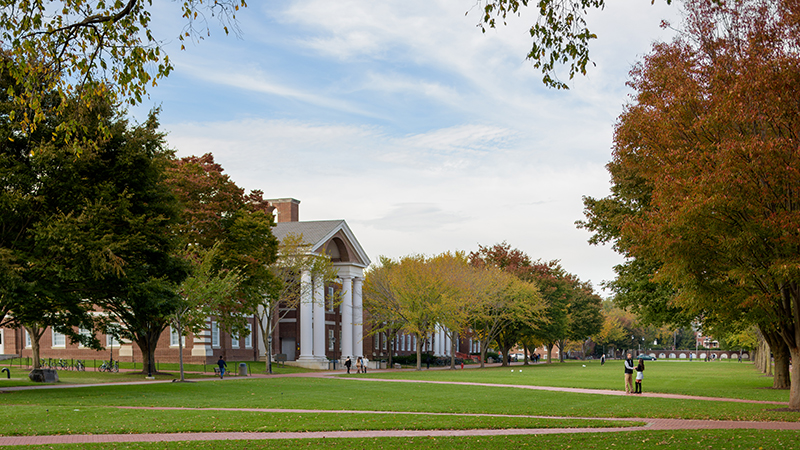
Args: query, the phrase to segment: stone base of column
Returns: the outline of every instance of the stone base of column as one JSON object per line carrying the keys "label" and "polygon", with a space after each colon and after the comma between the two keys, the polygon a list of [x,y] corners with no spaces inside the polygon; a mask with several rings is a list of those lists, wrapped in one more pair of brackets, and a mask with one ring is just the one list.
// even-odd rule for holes
{"label": "stone base of column", "polygon": [[288,361],[284,364],[291,366],[317,370],[329,370],[329,362],[327,358],[316,356],[308,356],[306,357],[301,357],[294,361]]}

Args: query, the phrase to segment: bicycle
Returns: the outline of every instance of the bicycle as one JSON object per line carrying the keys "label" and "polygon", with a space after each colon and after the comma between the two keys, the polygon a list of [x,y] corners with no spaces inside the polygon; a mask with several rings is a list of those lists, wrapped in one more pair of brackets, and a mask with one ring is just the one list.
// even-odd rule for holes
{"label": "bicycle", "polygon": [[74,367],[76,371],[85,371],[85,365],[83,361],[81,360],[76,360]]}
{"label": "bicycle", "polygon": [[111,362],[113,361],[104,361],[101,365],[98,370],[102,372],[118,372],[119,370],[119,364],[117,361]]}

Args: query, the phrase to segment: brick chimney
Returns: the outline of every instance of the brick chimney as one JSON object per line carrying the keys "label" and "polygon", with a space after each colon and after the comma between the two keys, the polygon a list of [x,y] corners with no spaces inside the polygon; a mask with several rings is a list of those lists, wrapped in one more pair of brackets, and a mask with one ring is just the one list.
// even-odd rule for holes
{"label": "brick chimney", "polygon": [[275,207],[276,223],[291,222],[299,222],[299,207],[300,201],[292,198],[282,198],[280,199],[271,199],[267,200],[271,206]]}

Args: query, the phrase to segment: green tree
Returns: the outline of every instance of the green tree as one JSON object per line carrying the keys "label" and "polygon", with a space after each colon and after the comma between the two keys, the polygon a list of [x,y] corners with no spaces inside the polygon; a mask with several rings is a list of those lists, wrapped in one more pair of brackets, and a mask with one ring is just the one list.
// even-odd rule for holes
{"label": "green tree", "polygon": [[270,232],[273,225],[270,206],[262,197],[262,191],[252,191],[248,193],[234,183],[210,153],[199,157],[192,156],[170,161],[168,183],[180,202],[181,208],[181,218],[174,228],[181,241],[182,254],[196,254],[192,259],[201,260],[200,254],[214,250],[209,276],[224,278],[230,273],[238,274],[237,290],[230,295],[214,297],[213,308],[203,310],[210,316],[216,317],[221,329],[234,335],[243,336],[247,333],[247,317],[255,312],[265,297],[275,291],[278,282],[274,277],[269,267],[277,258],[278,241]]}
{"label": "green tree", "polygon": [[181,298],[171,318],[171,323],[178,336],[180,380],[185,382],[183,361],[184,337],[190,332],[197,333],[205,329],[207,318],[212,315],[219,315],[220,305],[225,304],[229,298],[235,295],[241,281],[241,276],[239,271],[216,270],[214,266],[220,246],[219,242],[209,250],[186,251],[184,257],[190,261],[191,267],[190,275],[177,287]]}
{"label": "green tree", "polygon": [[[80,130],[81,124],[64,109],[65,103],[47,103],[42,97],[43,92],[57,92],[62,100],[79,96],[83,101],[77,105],[90,104],[101,98],[139,103],[146,94],[147,89],[174,69],[163,48],[162,41],[154,35],[150,25],[152,1],[138,0],[92,1],[86,0],[36,1],[4,0],[0,4],[0,43],[9,60],[5,66],[16,81],[16,88],[9,92],[18,108],[10,119],[17,122],[22,130],[31,131],[49,115],[60,115],[70,120],[63,120],[58,128],[66,132],[66,138]],[[209,32],[207,13],[219,21],[225,33],[236,30],[235,15],[239,8],[247,6],[244,0],[188,0],[181,3],[181,13],[185,21],[185,27],[174,35],[180,39],[200,39]]]}
{"label": "green tree", "polygon": [[185,261],[176,255],[178,241],[171,231],[178,218],[178,203],[165,181],[165,169],[170,156],[158,131],[155,113],[143,124],[131,128],[125,120],[115,116],[110,106],[105,113],[95,116],[111,134],[109,139],[96,123],[87,128],[96,131],[89,139],[95,145],[85,148],[81,158],[73,158],[75,185],[63,195],[85,200],[79,209],[64,213],[60,219],[46,228],[49,245],[54,254],[71,262],[70,272],[84,283],[82,294],[108,314],[113,333],[136,343],[144,356],[143,373],[151,373],[154,369],[154,353],[160,336],[168,324],[180,300],[175,288],[187,275],[188,267]]}

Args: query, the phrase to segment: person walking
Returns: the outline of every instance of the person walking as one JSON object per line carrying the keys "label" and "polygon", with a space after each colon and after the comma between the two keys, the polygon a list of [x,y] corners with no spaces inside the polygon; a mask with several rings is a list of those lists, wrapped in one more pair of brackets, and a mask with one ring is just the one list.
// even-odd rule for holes
{"label": "person walking", "polygon": [[602,354],[601,359],[601,366],[605,364],[605,358],[606,360],[605,354]]}
{"label": "person walking", "polygon": [[631,394],[633,390],[633,375],[634,367],[631,353],[627,353],[627,357],[624,363],[625,389],[626,394]]}
{"label": "person walking", "polygon": [[635,391],[636,394],[641,394],[642,392],[643,371],[645,370],[644,360],[640,359],[638,364],[636,368]]}
{"label": "person walking", "polygon": [[221,355],[217,363],[218,367],[219,367],[220,377],[222,379],[224,378],[224,374],[226,370],[227,366],[227,365],[222,356]]}
{"label": "person walking", "polygon": [[347,374],[350,374],[350,370],[351,368],[352,362],[349,356],[348,356],[344,364],[347,370]]}
{"label": "person walking", "polygon": [[363,367],[362,365],[363,373],[367,374],[367,368],[369,360],[368,360],[366,356],[363,359]]}
{"label": "person walking", "polygon": [[361,357],[358,357],[356,363],[357,373],[361,373],[362,371],[363,365],[363,361]]}

